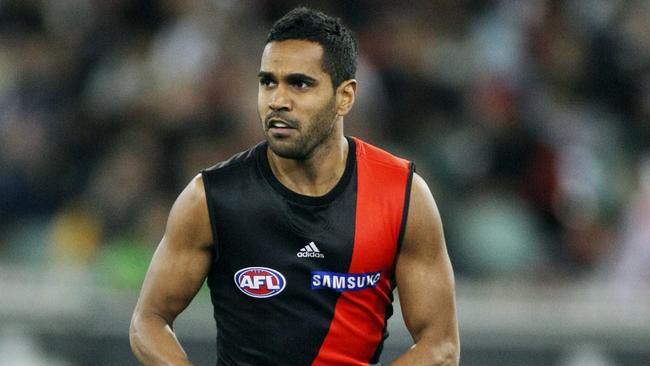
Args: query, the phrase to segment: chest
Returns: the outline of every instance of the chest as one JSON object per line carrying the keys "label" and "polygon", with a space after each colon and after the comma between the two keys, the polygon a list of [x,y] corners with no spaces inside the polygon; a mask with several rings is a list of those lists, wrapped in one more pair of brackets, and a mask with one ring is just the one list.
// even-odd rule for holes
{"label": "chest", "polygon": [[[354,184],[335,200],[324,205],[308,205],[296,203],[273,194],[262,194],[245,201],[235,207],[221,207],[220,212],[224,213],[219,227],[217,249],[217,267],[229,272],[248,267],[267,267],[289,272],[310,273],[316,271],[343,273],[349,273],[353,258],[363,258],[364,266],[355,268],[355,272],[382,272],[391,269],[394,262],[395,244],[389,234],[389,228],[383,225],[378,225],[376,220],[369,224],[363,217],[359,217],[355,184]],[[381,211],[374,214],[381,217]]]}

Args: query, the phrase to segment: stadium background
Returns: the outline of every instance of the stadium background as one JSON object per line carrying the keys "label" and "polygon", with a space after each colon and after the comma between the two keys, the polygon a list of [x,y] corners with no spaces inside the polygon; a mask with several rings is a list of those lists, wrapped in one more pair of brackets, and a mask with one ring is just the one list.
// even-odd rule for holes
{"label": "stadium background", "polygon": [[[442,213],[449,251],[456,271],[463,365],[520,365],[601,366],[650,364],[650,21],[650,1],[595,0],[354,1],[302,2],[338,15],[354,30],[360,42],[359,91],[354,113],[346,120],[346,131],[414,160],[432,189]],[[0,0],[0,365],[133,365],[127,335],[129,319],[146,266],[162,234],[168,209],[183,186],[200,170],[262,139],[255,106],[259,60],[266,33],[273,20],[295,5],[295,1],[175,0]],[[213,364],[215,332],[208,298],[204,290],[176,324],[180,338],[198,364]],[[393,331],[383,359],[389,360],[409,341],[398,312],[389,325]]]}

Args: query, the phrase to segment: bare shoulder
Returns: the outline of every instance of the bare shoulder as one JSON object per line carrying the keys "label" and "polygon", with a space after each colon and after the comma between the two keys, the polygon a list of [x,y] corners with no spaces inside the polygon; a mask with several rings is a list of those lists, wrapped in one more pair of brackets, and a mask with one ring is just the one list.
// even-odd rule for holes
{"label": "bare shoulder", "polygon": [[172,206],[165,231],[165,236],[169,239],[179,239],[172,242],[184,242],[203,247],[208,246],[212,244],[212,235],[206,197],[202,175],[198,174],[192,179],[180,194]]}
{"label": "bare shoulder", "polygon": [[203,178],[202,174],[197,174],[188,184],[183,190],[180,195],[176,203],[179,203],[187,205],[186,209],[199,209],[203,207],[207,208],[206,200],[206,196],[204,186]]}
{"label": "bare shoulder", "polygon": [[405,244],[414,245],[423,243],[436,244],[443,240],[442,235],[442,225],[439,212],[433,196],[425,180],[419,174],[414,173],[411,190],[411,194],[407,219],[407,225],[405,235]]}
{"label": "bare shoulder", "polygon": [[[435,206],[435,202],[432,194],[427,183],[421,176],[414,172],[413,177],[411,191],[411,199],[410,204],[413,205],[417,214],[417,210],[425,210],[435,208],[435,213],[437,213],[437,209]],[[431,207],[432,204],[435,207]]]}

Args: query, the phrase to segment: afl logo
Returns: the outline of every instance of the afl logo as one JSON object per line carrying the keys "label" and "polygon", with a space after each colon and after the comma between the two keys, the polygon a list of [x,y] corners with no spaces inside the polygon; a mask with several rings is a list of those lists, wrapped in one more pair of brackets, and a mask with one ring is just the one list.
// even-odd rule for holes
{"label": "afl logo", "polygon": [[257,298],[266,298],[274,296],[283,291],[286,285],[286,281],[283,275],[279,272],[273,269],[265,267],[247,267],[236,272],[234,276],[234,281],[237,287],[246,295]]}

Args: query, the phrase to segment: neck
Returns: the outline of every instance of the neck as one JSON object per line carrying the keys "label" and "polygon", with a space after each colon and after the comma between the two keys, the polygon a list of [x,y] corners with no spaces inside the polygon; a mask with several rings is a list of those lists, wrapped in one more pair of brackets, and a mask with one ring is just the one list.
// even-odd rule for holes
{"label": "neck", "polygon": [[296,160],[283,158],[275,154],[269,149],[267,149],[267,156],[272,172],[281,183],[294,192],[305,195],[317,197],[325,195],[334,188],[345,172],[346,165],[349,148],[347,139],[341,134],[336,134],[314,150],[313,154],[308,159],[302,160]]}

